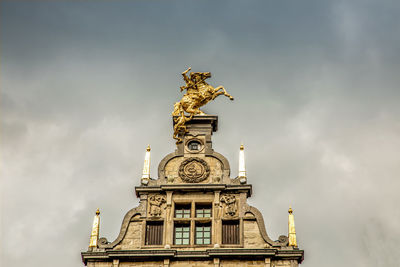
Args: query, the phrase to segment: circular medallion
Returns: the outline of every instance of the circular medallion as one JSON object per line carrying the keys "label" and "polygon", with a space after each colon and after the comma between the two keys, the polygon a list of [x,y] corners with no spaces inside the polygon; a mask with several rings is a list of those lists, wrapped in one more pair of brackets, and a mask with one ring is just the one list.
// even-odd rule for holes
{"label": "circular medallion", "polygon": [[210,171],[209,165],[202,159],[194,157],[186,159],[182,162],[179,168],[179,175],[181,179],[185,182],[192,183],[197,183],[203,181],[209,177]]}

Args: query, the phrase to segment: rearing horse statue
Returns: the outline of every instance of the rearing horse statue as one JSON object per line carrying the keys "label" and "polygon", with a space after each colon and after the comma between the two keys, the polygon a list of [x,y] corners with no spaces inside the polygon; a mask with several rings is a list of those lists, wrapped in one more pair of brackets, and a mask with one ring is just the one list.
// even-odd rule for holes
{"label": "rearing horse statue", "polygon": [[[178,116],[178,118],[175,118],[174,137],[177,141],[177,144],[183,141],[180,136],[187,132],[185,124],[187,121],[191,120],[194,115],[207,115],[199,109],[206,104],[220,95],[224,95],[228,97],[232,100],[234,99],[225,89],[222,85],[215,88],[204,81],[212,76],[210,72],[191,72],[189,76],[187,76],[187,72],[188,72],[192,69],[189,68],[183,72],[182,75],[186,85],[180,87],[181,91],[187,90],[182,99],[174,104],[174,110],[172,113],[173,116]],[[189,113],[190,117],[186,118],[185,116],[185,112]]]}

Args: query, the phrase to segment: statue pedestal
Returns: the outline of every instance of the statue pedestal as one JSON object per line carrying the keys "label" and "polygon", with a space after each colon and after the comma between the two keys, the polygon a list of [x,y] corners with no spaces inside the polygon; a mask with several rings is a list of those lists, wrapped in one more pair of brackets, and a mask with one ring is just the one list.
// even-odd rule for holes
{"label": "statue pedestal", "polygon": [[[186,128],[187,132],[183,135],[179,135],[184,141],[178,144],[177,143],[177,148],[180,153],[182,153],[190,147],[196,148],[196,144],[194,141],[199,141],[199,148],[203,153],[208,154],[212,152],[212,142],[211,137],[213,133],[217,131],[218,125],[218,116],[212,115],[199,115],[197,116],[193,116],[193,118],[185,123]],[[175,116],[173,118],[173,124],[175,127],[175,119],[179,117]],[[193,142],[192,146],[188,143]]]}

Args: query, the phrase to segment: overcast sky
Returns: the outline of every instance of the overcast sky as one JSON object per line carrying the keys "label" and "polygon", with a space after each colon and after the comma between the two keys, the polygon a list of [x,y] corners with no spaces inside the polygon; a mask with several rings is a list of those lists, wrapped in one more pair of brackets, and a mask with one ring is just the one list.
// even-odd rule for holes
{"label": "overcast sky", "polygon": [[330,266],[400,266],[399,190],[400,186],[400,2],[387,0],[289,1],[210,1],[126,1],[1,1],[1,226],[1,266],[14,267],[36,266],[51,267],[56,260],[58,267],[82,266],[79,252],[87,250],[93,217],[97,206],[101,211],[101,235],[112,241],[117,237],[125,213],[138,204],[133,187],[139,184],[146,144],[152,145],[152,177],[156,178],[157,163],[175,148],[170,114],[174,102],[180,100],[179,86],[183,85],[180,73],[190,66],[195,71],[212,71],[211,85],[224,85],[235,98],[233,102],[222,96],[204,108],[205,112],[219,116],[219,130],[213,136],[213,148],[230,159],[232,176],[236,178],[238,152],[241,141],[245,146],[248,180],[254,187],[254,195],[248,201],[263,213],[268,234],[274,240],[287,232],[287,210],[290,204],[294,210],[299,247],[305,250],[304,267]]}

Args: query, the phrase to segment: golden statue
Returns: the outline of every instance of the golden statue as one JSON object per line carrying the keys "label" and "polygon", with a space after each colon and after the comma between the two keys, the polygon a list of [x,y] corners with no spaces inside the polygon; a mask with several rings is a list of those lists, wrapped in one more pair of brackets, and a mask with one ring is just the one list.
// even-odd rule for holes
{"label": "golden statue", "polygon": [[[185,124],[187,121],[191,120],[194,115],[207,115],[199,109],[201,107],[220,95],[224,95],[228,97],[232,100],[234,99],[225,89],[222,85],[215,88],[204,81],[212,76],[210,72],[190,72],[189,77],[187,74],[191,69],[190,67],[182,73],[182,75],[186,85],[180,87],[182,93],[182,91],[186,90],[186,92],[180,101],[174,104],[174,110],[171,115],[178,117],[175,120],[174,133],[173,138],[177,140],[177,144],[182,142],[182,138],[180,136],[187,132]],[[185,112],[189,114],[189,118],[185,116]]]}

